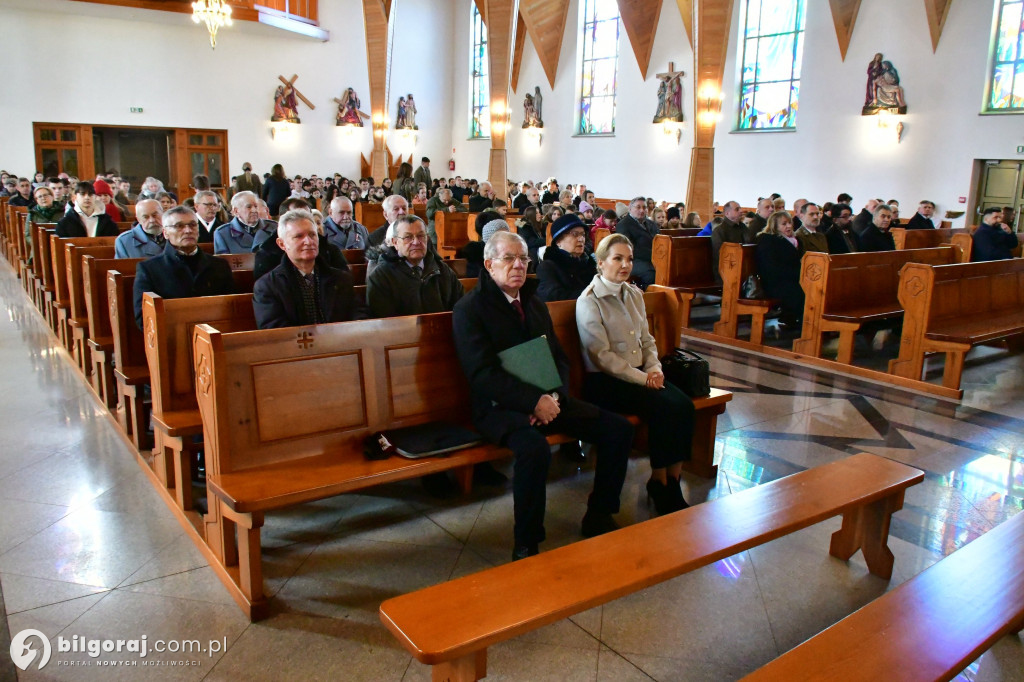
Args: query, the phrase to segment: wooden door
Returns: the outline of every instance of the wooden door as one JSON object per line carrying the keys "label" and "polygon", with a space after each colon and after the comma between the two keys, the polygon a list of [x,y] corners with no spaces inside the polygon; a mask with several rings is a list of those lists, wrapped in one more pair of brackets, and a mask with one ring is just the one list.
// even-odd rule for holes
{"label": "wooden door", "polygon": [[193,194],[190,184],[195,175],[203,174],[209,178],[212,188],[223,195],[226,185],[230,184],[230,177],[228,173],[227,130],[177,129],[173,149],[174,159],[171,166],[176,169],[176,182],[179,199],[183,200]]}
{"label": "wooden door", "polygon": [[90,180],[95,176],[93,143],[92,138],[92,125],[44,123],[33,123],[33,132],[36,162],[36,168],[50,178],[63,172],[83,180]]}

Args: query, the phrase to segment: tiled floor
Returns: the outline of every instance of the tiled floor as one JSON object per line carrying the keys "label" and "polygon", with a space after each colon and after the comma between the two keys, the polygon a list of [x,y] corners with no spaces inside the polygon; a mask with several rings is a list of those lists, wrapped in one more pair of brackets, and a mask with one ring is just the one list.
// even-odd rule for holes
{"label": "tiled floor", "polygon": [[[219,642],[214,654],[150,654],[146,661],[192,663],[144,669],[99,667],[100,661],[139,660],[132,655],[57,652],[45,669],[20,674],[22,679],[236,679],[427,680],[430,670],[409,658],[379,623],[376,610],[382,599],[507,561],[511,544],[510,491],[482,491],[469,498],[444,503],[427,498],[417,482],[383,487],[267,515],[263,559],[273,615],[256,625],[244,618],[145,477],[126,444],[41,322],[6,265],[0,267],[0,412],[0,586],[10,634],[34,627],[52,638],[201,640]],[[1024,492],[1024,360],[997,353],[985,364],[968,363],[966,400],[960,406],[827,376],[702,345],[713,361],[714,383],[736,393],[720,423],[716,449],[722,462],[718,481],[687,480],[687,497],[692,503],[728,494],[861,451],[881,454],[926,470],[926,482],[911,489],[892,526],[895,575],[889,584],[868,574],[859,556],[847,564],[827,555],[829,534],[839,527],[836,519],[490,649],[488,680],[729,680],[741,676],[839,619],[1020,511]],[[543,549],[574,542],[593,475],[558,460],[549,484],[548,540]],[[1024,644],[1011,636],[963,673],[963,679],[1024,680]],[[623,497],[622,524],[635,523],[650,515],[641,490],[650,470],[645,460],[633,459]],[[1,653],[0,678],[12,670]],[[91,667],[69,667],[68,662],[90,662]]]}

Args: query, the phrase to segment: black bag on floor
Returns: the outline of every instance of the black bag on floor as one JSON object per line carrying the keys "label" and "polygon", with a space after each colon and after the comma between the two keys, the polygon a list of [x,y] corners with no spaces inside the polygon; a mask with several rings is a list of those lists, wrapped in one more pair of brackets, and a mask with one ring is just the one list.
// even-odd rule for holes
{"label": "black bag on floor", "polygon": [[660,360],[665,378],[691,398],[703,397],[710,394],[710,368],[709,363],[695,352],[676,347],[674,351]]}

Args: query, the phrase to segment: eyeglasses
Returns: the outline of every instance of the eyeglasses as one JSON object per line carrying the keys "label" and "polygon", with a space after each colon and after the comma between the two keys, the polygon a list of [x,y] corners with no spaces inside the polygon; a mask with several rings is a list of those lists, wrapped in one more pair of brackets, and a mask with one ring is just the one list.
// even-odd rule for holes
{"label": "eyeglasses", "polygon": [[491,259],[501,263],[506,267],[510,267],[517,262],[524,266],[528,266],[532,259],[528,256],[517,256],[507,255],[502,257]]}
{"label": "eyeglasses", "polygon": [[177,230],[186,229],[196,230],[198,227],[198,223],[195,221],[191,221],[187,222],[183,222],[174,224],[169,222],[165,227],[169,229]]}
{"label": "eyeglasses", "polygon": [[426,242],[429,237],[424,233],[412,235],[413,234],[407,234],[394,237],[404,243],[409,243],[414,241],[422,243]]}

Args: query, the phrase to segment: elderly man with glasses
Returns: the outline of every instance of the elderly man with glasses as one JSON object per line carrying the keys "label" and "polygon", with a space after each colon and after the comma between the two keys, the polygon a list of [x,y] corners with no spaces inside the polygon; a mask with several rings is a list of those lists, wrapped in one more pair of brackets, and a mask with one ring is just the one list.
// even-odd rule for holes
{"label": "elderly man with glasses", "polygon": [[[473,423],[478,431],[488,439],[508,447],[514,455],[513,483],[514,531],[513,560],[537,554],[545,535],[546,480],[551,460],[551,448],[546,439],[546,432],[564,433],[596,445],[595,482],[581,526],[583,537],[592,537],[618,528],[613,516],[617,512],[634,430],[625,418],[568,396],[569,362],[558,340],[546,305],[536,294],[537,281],[526,278],[530,259],[525,241],[517,234],[499,230],[488,239],[484,251],[484,265],[477,286],[459,301],[453,313],[453,332],[458,357],[470,385]],[[559,374],[560,386],[540,388],[505,369],[498,353],[540,337],[547,342],[539,348],[549,351]]]}

